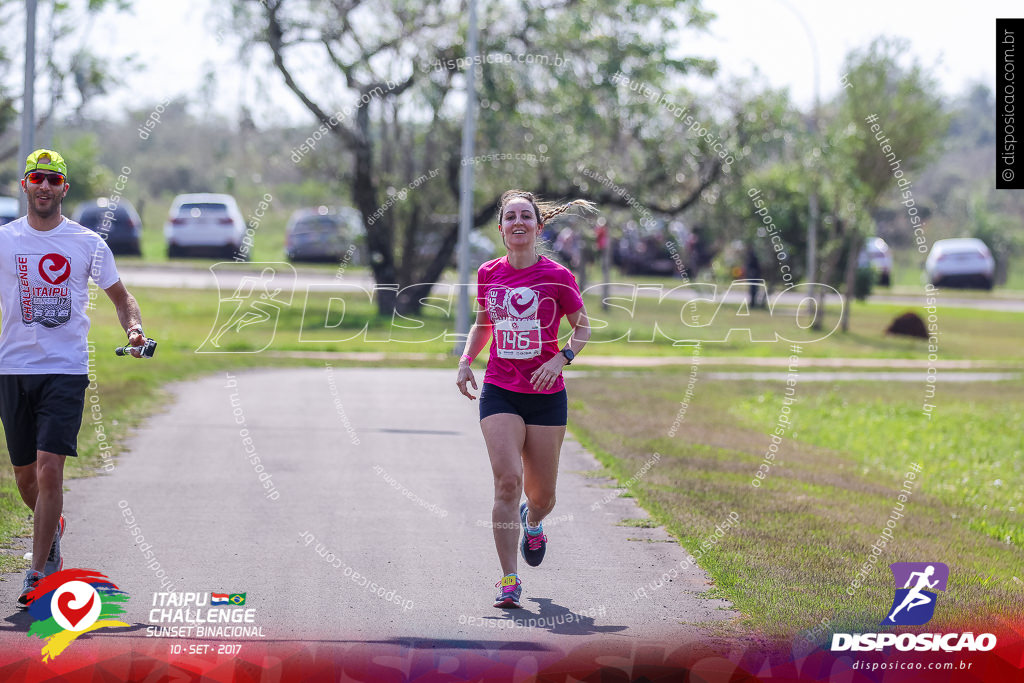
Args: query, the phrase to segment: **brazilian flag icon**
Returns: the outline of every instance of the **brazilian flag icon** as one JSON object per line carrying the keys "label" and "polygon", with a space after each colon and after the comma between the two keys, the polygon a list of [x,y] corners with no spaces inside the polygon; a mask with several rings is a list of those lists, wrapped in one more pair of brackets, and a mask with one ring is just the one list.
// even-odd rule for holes
{"label": "brazilian flag icon", "polygon": [[245,605],[247,593],[240,593],[236,594],[230,594],[228,599],[230,604],[237,606],[241,606]]}

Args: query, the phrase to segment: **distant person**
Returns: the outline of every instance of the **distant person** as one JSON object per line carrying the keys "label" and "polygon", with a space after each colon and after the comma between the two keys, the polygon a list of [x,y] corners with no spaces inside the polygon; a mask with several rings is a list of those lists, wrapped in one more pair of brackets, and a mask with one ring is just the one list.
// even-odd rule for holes
{"label": "distant person", "polygon": [[[756,249],[751,245],[748,249],[744,277],[748,280],[752,281],[749,286],[749,304],[750,308],[756,308],[760,306],[762,302],[760,300],[761,284],[753,281],[762,279],[762,272],[760,263],[756,253]],[[763,303],[767,306],[767,301]]]}
{"label": "distant person", "polygon": [[[43,577],[63,568],[60,540],[66,527],[63,509],[63,470],[66,456],[77,457],[77,438],[81,423],[88,380],[88,281],[90,277],[112,300],[131,347],[141,347],[145,342],[138,303],[120,281],[111,251],[101,236],[61,215],[62,201],[70,188],[66,163],[59,153],[41,148],[28,156],[22,186],[28,200],[28,214],[0,228],[0,309],[3,313],[0,334],[0,413],[18,490],[25,504],[35,513],[31,565],[26,572],[19,605],[27,608],[29,594]],[[140,357],[138,350],[130,349],[132,356]]]}
{"label": "distant person", "polygon": [[[490,340],[490,353],[480,398],[480,424],[490,459],[494,481],[493,534],[502,574],[494,607],[520,607],[522,584],[517,572],[516,548],[520,526],[524,529],[519,549],[528,565],[538,566],[544,558],[547,540],[540,522],[554,509],[559,456],[567,421],[567,397],[561,372],[589,341],[591,330],[580,292],[571,271],[536,252],[536,242],[546,222],[576,206],[591,210],[592,204],[578,199],[560,206],[538,201],[531,192],[511,190],[501,195],[498,227],[508,255],[482,264],[478,271],[477,299],[480,309],[459,363],[457,386],[471,401],[476,398],[467,390],[467,383],[478,389],[470,363]],[[567,344],[559,350],[557,329],[563,315],[574,329]],[[524,490],[527,502],[519,503]]]}
{"label": "distant person", "polygon": [[558,254],[564,265],[574,272],[578,269],[582,261],[581,239],[574,229],[569,226],[565,226],[558,234],[553,246],[554,251]]}

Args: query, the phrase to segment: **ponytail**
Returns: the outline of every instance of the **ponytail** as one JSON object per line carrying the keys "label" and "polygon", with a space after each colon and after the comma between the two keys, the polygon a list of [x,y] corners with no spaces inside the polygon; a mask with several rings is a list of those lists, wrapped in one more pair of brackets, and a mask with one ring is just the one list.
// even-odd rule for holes
{"label": "ponytail", "polygon": [[511,199],[522,198],[528,199],[533,207],[539,223],[543,224],[556,217],[571,211],[575,207],[579,207],[580,212],[597,212],[596,206],[588,200],[576,199],[560,205],[553,202],[538,201],[532,192],[517,190],[509,190],[502,194],[499,204],[499,224],[504,211],[504,207]]}

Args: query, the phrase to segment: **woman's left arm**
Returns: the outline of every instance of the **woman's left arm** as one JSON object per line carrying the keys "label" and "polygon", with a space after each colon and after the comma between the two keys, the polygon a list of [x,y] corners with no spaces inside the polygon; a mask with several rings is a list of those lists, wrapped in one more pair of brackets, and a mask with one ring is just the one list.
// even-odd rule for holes
{"label": "woman's left arm", "polygon": [[567,345],[574,355],[578,355],[591,338],[591,329],[585,306],[581,306],[579,310],[565,317],[574,330]]}
{"label": "woman's left arm", "polygon": [[[545,391],[554,385],[563,368],[569,363],[564,354],[558,352],[531,375],[531,384],[536,391]],[[591,337],[591,330],[588,317],[585,310],[585,306],[581,306],[575,313],[565,315],[567,320],[573,328],[567,347],[572,351],[574,355],[580,352]]]}

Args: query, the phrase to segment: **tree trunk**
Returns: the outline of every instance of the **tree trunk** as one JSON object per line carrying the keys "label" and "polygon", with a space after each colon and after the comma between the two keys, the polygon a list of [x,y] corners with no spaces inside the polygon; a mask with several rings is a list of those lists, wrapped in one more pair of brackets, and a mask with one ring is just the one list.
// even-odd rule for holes
{"label": "tree trunk", "polygon": [[841,319],[841,328],[844,333],[848,333],[852,303],[855,299],[855,294],[857,263],[859,251],[858,246],[863,243],[863,239],[860,235],[860,231],[855,228],[851,228],[849,235],[847,247],[847,259],[845,271],[844,295],[843,307]]}

